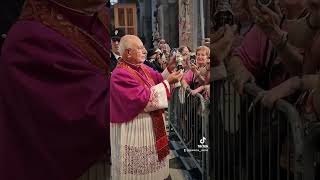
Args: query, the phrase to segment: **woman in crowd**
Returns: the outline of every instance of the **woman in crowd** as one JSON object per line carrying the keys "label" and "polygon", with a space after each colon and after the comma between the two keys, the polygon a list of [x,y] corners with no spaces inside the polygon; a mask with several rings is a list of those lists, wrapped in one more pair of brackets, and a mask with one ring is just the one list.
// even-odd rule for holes
{"label": "woman in crowd", "polygon": [[185,71],[189,70],[190,62],[190,57],[191,49],[189,47],[185,46],[180,46],[182,47],[179,47],[178,51],[179,51],[183,58],[183,66]]}
{"label": "woman in crowd", "polygon": [[186,71],[186,72],[181,83],[182,83],[182,85],[185,89],[189,87],[189,88],[193,90],[192,93],[193,94],[204,92],[202,91],[206,89],[204,85],[208,85],[210,80],[210,65],[209,67],[210,62],[209,58],[210,54],[210,49],[206,46],[199,46],[196,50],[196,64],[191,63],[190,70]]}
{"label": "woman in crowd", "polygon": [[154,69],[156,71],[161,72],[159,73],[163,72],[163,70],[160,64],[157,60],[157,57],[158,55],[156,51],[152,49],[153,50],[149,50],[147,54],[147,58],[145,62],[143,63],[150,67]]}

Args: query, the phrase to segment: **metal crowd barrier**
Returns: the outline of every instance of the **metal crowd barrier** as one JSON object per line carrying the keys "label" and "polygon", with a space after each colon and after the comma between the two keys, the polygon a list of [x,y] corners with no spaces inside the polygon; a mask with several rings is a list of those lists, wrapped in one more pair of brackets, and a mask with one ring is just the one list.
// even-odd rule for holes
{"label": "metal crowd barrier", "polygon": [[171,130],[172,128],[182,143],[186,152],[189,154],[193,162],[202,174],[202,179],[205,180],[208,178],[208,173],[207,168],[209,165],[209,148],[208,143],[209,131],[208,127],[209,113],[209,108],[205,100],[201,94],[191,95],[188,88],[185,92],[182,88],[178,88],[173,91],[168,111],[169,113],[169,125]]}
{"label": "metal crowd barrier", "polygon": [[[312,129],[317,132],[312,136],[306,136],[300,119],[300,115],[294,107],[286,101],[282,100],[278,100],[273,110],[266,109],[258,104],[252,105],[255,96],[263,90],[252,84],[245,85],[245,95],[241,96],[237,95],[228,81],[217,81],[213,83],[213,100],[211,108],[211,118],[209,127],[210,131],[210,168],[210,179],[217,180],[311,180],[315,179],[314,170],[316,153],[315,142],[319,143],[319,125]],[[306,139],[310,139],[311,143],[307,143]]]}

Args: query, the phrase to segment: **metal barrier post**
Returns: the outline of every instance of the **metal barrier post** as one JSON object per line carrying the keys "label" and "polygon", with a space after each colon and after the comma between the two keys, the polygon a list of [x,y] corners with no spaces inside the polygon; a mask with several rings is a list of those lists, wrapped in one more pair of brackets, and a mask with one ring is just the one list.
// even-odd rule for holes
{"label": "metal barrier post", "polygon": [[[205,148],[208,143],[209,131],[209,110],[205,104],[205,100],[201,94],[190,95],[191,90],[187,89],[185,94],[179,97],[179,87],[173,91],[171,101],[169,107],[169,123],[175,133],[185,148],[187,152],[190,156],[193,162],[202,174],[202,179],[205,180],[209,177],[209,172],[207,168],[209,167],[209,149]],[[186,129],[183,128],[186,127]]]}
{"label": "metal barrier post", "polygon": [[[259,179],[263,180],[268,179],[290,179],[299,180],[305,171],[301,171],[301,167],[305,166],[304,149],[302,126],[299,114],[295,108],[287,102],[282,100],[277,101],[274,110],[269,110],[259,105],[253,105],[252,102],[256,95],[263,90],[252,84],[245,84],[245,95],[240,97],[240,101],[237,100],[239,96],[236,95],[232,96],[230,89],[230,84],[225,85],[226,81],[217,81],[213,83],[213,100],[212,117],[209,129],[215,131],[210,133],[210,143],[213,154],[210,159],[210,171],[214,172],[210,178],[215,180],[236,179],[254,180]],[[290,137],[292,137],[292,149],[290,143]],[[292,156],[294,158],[292,164],[290,161]]]}

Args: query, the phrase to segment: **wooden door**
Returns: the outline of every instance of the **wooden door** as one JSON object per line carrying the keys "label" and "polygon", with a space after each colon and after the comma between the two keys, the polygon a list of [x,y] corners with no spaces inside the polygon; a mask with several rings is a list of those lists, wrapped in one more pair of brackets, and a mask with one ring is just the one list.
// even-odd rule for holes
{"label": "wooden door", "polygon": [[126,3],[119,3],[114,5],[114,10],[115,24],[115,28],[119,28],[124,29],[126,34],[138,35],[137,34],[137,13],[136,4]]}

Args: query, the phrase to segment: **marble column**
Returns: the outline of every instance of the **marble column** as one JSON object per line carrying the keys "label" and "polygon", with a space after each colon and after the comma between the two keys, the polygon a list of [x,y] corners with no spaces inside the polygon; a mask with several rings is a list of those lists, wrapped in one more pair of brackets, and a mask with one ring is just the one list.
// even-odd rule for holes
{"label": "marble column", "polygon": [[190,0],[179,0],[179,44],[180,46],[184,45],[185,46],[192,47],[192,42],[193,40],[192,35],[193,37],[192,28],[193,24],[192,23],[192,1]]}

